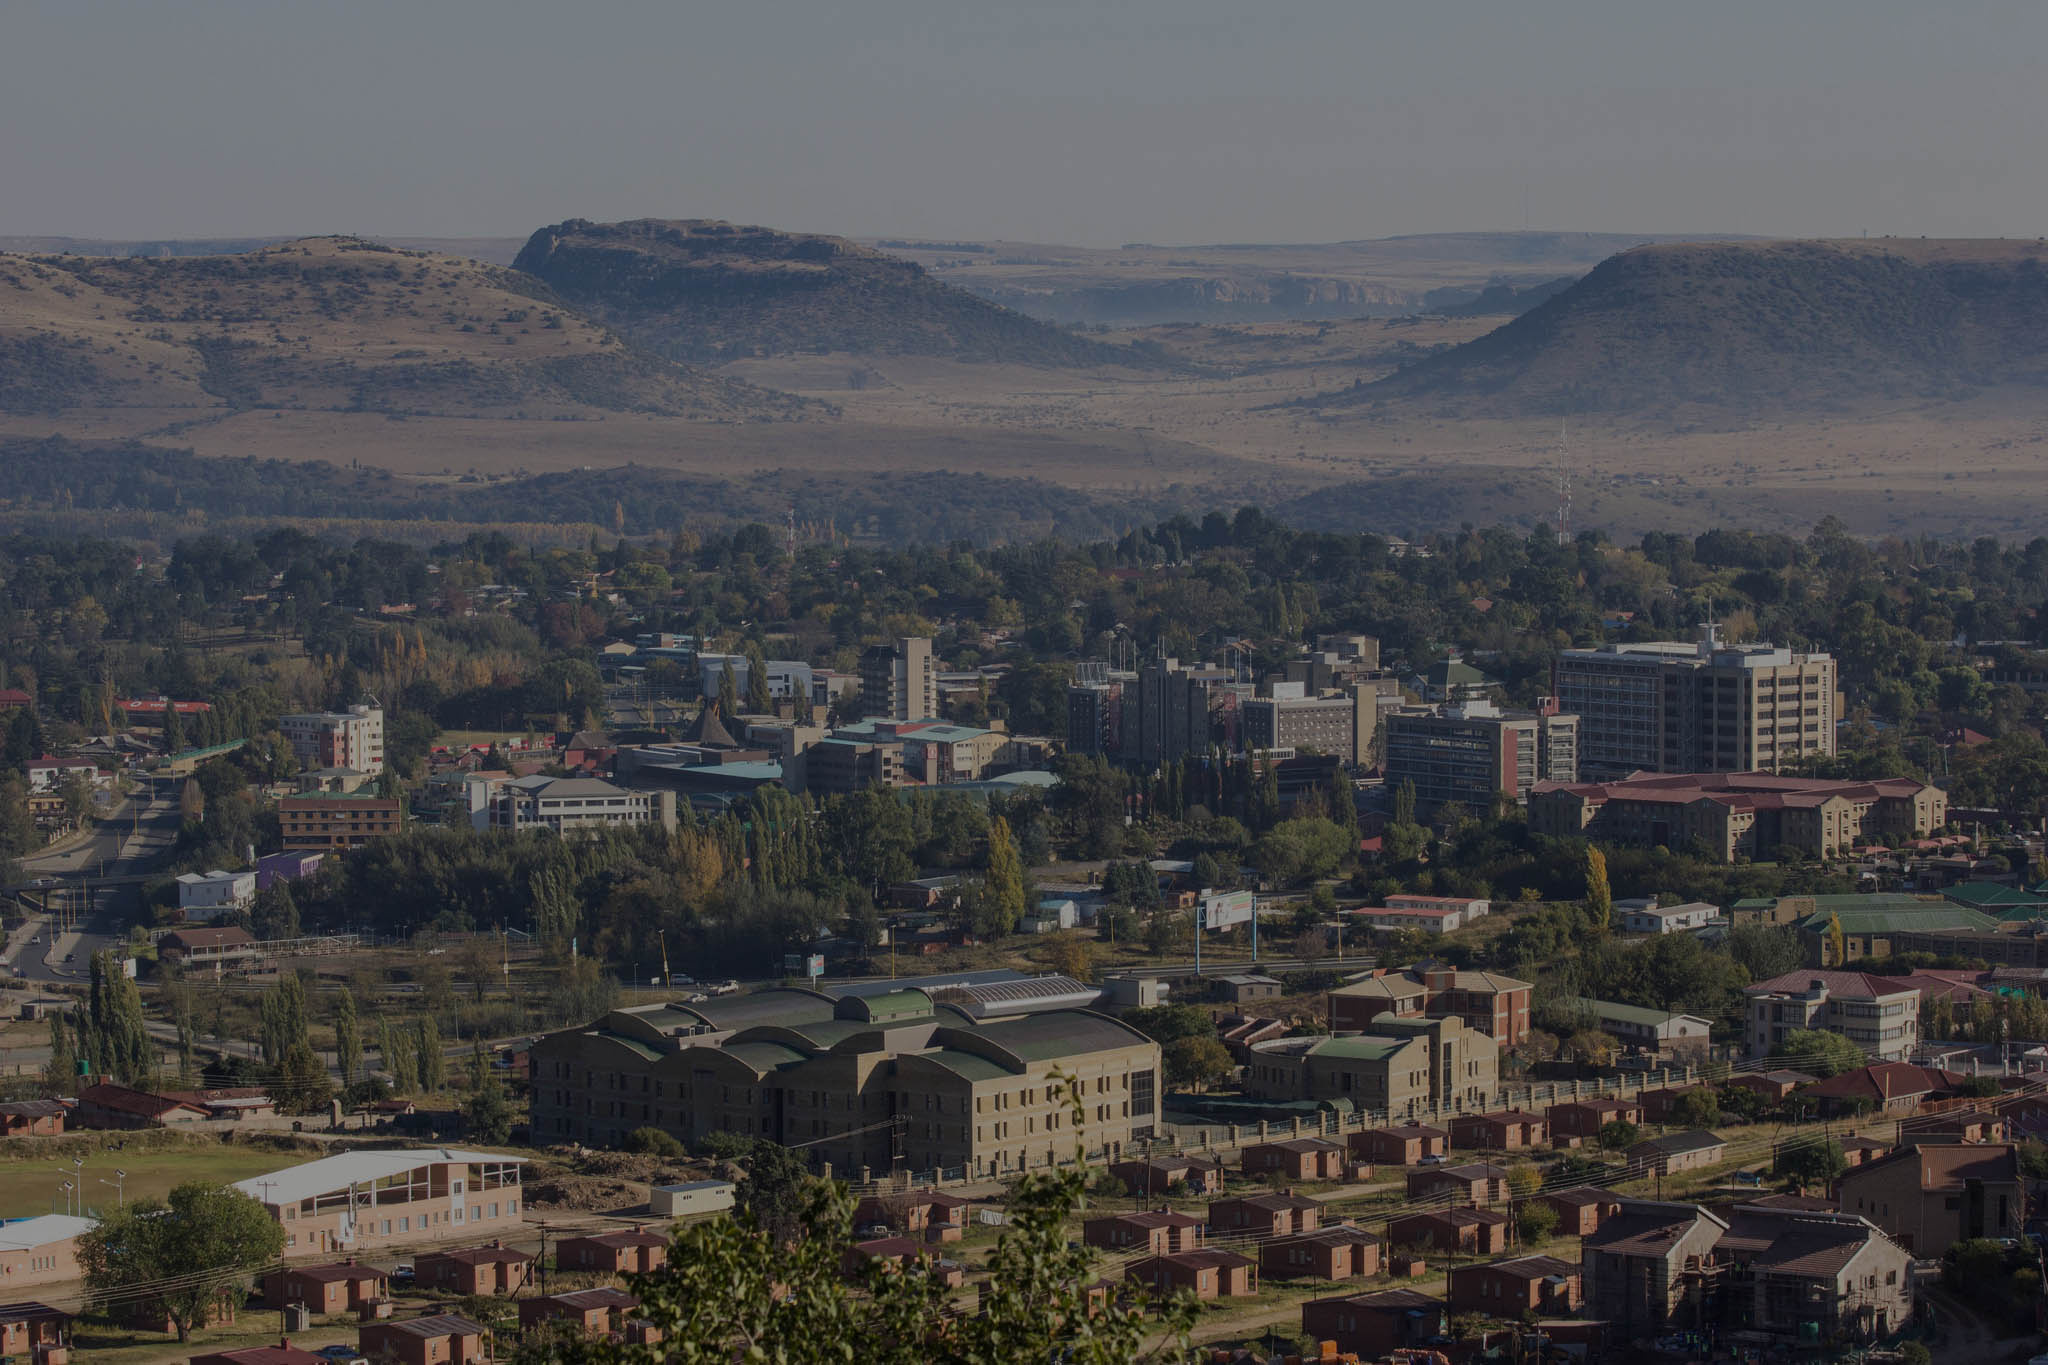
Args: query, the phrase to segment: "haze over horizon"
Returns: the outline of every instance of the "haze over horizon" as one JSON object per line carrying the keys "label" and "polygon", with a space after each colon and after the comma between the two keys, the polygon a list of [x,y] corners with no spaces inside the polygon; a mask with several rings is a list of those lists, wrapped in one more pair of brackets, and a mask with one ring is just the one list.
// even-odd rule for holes
{"label": "haze over horizon", "polygon": [[1974,0],[1938,11],[1896,0],[1816,0],[1792,8],[1750,0],[1674,14],[1603,0],[1524,6],[1461,0],[1416,9],[1310,0],[1252,14],[1215,0],[993,9],[902,0],[850,7],[795,0],[711,9],[599,2],[567,12],[527,0],[309,9],[235,0],[178,7],[35,0],[8,6],[0,69],[0,233],[114,238],[296,235],[517,236],[560,218],[710,217],[850,235],[991,238],[1083,244],[1326,241],[1426,232],[1518,229],[1827,236],[2035,236],[2048,209],[2047,95],[2032,71],[2048,33],[2048,7]]}

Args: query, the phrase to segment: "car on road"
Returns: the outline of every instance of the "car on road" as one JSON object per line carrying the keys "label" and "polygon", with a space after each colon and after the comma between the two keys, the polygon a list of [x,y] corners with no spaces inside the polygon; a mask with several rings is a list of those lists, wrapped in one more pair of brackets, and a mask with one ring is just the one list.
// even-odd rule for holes
{"label": "car on road", "polygon": [[36,877],[30,885],[37,888],[53,887],[59,884],[60,878],[49,876]]}
{"label": "car on road", "polygon": [[709,1002],[710,996],[702,992],[692,992],[683,997],[683,1002],[691,1004]]}
{"label": "car on road", "polygon": [[76,954],[74,953],[66,953],[63,958],[64,963],[69,964],[74,962]]}

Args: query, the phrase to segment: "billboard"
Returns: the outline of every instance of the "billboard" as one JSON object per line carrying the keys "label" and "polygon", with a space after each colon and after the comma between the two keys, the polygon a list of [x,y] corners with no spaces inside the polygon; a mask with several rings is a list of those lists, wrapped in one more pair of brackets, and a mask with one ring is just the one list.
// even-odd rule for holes
{"label": "billboard", "polygon": [[1213,891],[1204,893],[1198,906],[1196,921],[1198,929],[1220,930],[1251,923],[1255,911],[1256,897],[1254,892],[1247,890],[1224,892]]}

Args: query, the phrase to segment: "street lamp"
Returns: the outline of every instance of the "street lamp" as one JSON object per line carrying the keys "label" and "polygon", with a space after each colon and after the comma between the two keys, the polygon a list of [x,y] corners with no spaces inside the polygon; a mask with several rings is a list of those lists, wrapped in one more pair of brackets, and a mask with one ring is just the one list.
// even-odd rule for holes
{"label": "street lamp", "polygon": [[61,1183],[60,1188],[65,1197],[65,1206],[67,1214],[73,1209],[73,1202],[71,1196],[74,1186],[70,1180],[66,1180]]}
{"label": "street lamp", "polygon": [[125,1197],[124,1186],[126,1172],[120,1168],[114,1172],[115,1180],[109,1181],[103,1178],[97,1182],[106,1185],[110,1185],[117,1189],[117,1207],[125,1207]]}

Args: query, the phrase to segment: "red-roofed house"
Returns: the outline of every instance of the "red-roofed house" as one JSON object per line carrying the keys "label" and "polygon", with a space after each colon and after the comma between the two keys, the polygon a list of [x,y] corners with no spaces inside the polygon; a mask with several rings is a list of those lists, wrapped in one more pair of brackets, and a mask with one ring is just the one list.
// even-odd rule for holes
{"label": "red-roofed house", "polygon": [[507,1296],[514,1294],[528,1282],[535,1257],[531,1254],[494,1243],[488,1246],[422,1253],[415,1257],[415,1282],[419,1287],[438,1289],[464,1295]]}
{"label": "red-roofed house", "polygon": [[288,1338],[281,1338],[277,1346],[252,1347],[198,1354],[188,1358],[188,1365],[333,1365],[325,1357],[290,1345]]}
{"label": "red-roofed house", "polygon": [[1269,1278],[1311,1278],[1334,1280],[1369,1277],[1378,1273],[1380,1262],[1380,1238],[1353,1224],[1340,1224],[1293,1236],[1269,1240],[1260,1245],[1261,1273]]}
{"label": "red-roofed house", "polygon": [[358,1329],[358,1351],[370,1360],[395,1360],[400,1365],[468,1365],[489,1360],[486,1327],[455,1314],[437,1314],[404,1320],[365,1322]]}
{"label": "red-roofed house", "polygon": [[1602,1128],[1608,1123],[1617,1121],[1640,1125],[1643,1119],[1642,1107],[1637,1101],[1614,1098],[1597,1098],[1562,1102],[1551,1105],[1546,1112],[1555,1139],[1577,1138],[1587,1140],[1597,1139]]}
{"label": "red-roofed house", "polygon": [[268,1305],[281,1308],[289,1304],[303,1304],[312,1314],[327,1315],[345,1313],[387,1297],[388,1287],[385,1272],[369,1265],[351,1262],[294,1267],[272,1272],[262,1280],[263,1297]]}
{"label": "red-roofed house", "polygon": [[1834,1115],[1861,1112],[1888,1115],[1908,1114],[1917,1110],[1924,1101],[1960,1095],[1969,1078],[1957,1073],[1900,1062],[1884,1062],[1842,1073],[1808,1088],[1805,1093],[1819,1100],[1822,1114]]}
{"label": "red-roofed house", "polygon": [[558,1244],[556,1264],[559,1269],[619,1274],[652,1272],[665,1264],[668,1239],[660,1234],[638,1228],[564,1239]]}
{"label": "red-roofed house", "polygon": [[1086,1219],[1083,1226],[1085,1245],[1119,1251],[1140,1248],[1155,1254],[1175,1253],[1200,1248],[1202,1220],[1163,1207],[1156,1210],[1105,1215]]}
{"label": "red-roofed house", "polygon": [[109,1083],[99,1083],[80,1090],[73,1120],[78,1128],[127,1129],[153,1127],[203,1120],[211,1116],[206,1109],[198,1105]]}
{"label": "red-roofed house", "polygon": [[1532,1312],[1547,1316],[1569,1315],[1577,1310],[1582,1300],[1579,1266],[1552,1256],[1532,1255],[1452,1268],[1447,1279],[1447,1296],[1452,1309],[1514,1320]]}
{"label": "red-roofed house", "polygon": [[1198,1300],[1256,1295],[1258,1291],[1258,1267],[1256,1262],[1232,1252],[1216,1250],[1201,1250],[1189,1252],[1152,1256],[1129,1267],[1125,1273],[1126,1281],[1148,1285],[1155,1294],[1169,1296],[1187,1290]]}
{"label": "red-roofed house", "polygon": [[1241,1154],[1242,1170],[1247,1175],[1279,1174],[1291,1179],[1306,1181],[1324,1181],[1341,1179],[1346,1158],[1345,1146],[1333,1141],[1317,1138],[1295,1138],[1261,1143],[1244,1148]]}
{"label": "red-roofed house", "polygon": [[1428,1156],[1448,1155],[1450,1136],[1446,1129],[1410,1124],[1369,1130],[1349,1135],[1348,1144],[1352,1156],[1380,1165],[1408,1166],[1417,1164]]}

